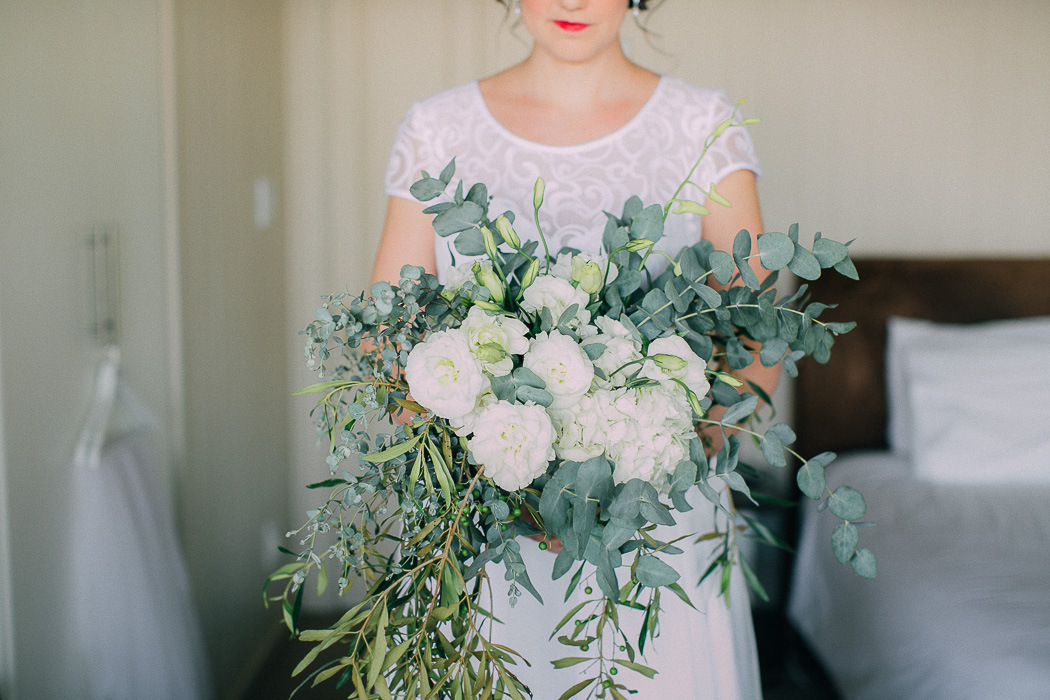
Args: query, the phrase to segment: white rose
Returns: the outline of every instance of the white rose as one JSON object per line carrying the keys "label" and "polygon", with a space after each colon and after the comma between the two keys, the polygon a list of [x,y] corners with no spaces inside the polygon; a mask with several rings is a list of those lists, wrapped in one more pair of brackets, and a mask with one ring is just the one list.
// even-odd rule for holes
{"label": "white rose", "polygon": [[523,366],[535,373],[545,382],[545,388],[554,398],[551,408],[556,410],[569,408],[575,405],[589,388],[594,376],[592,363],[582,348],[572,338],[557,331],[541,333],[530,341],[530,347],[523,359]]}
{"label": "white rose", "polygon": [[465,334],[456,329],[434,332],[410,351],[405,370],[405,374],[413,400],[441,417],[448,419],[459,419],[474,409],[479,396],[487,387],[488,381],[483,372],[481,364],[469,348]]}
{"label": "white rose", "polygon": [[492,479],[499,487],[509,491],[515,491],[528,485],[545,471],[548,464],[555,456],[553,445],[556,437],[552,422],[543,407],[532,404],[512,404],[506,401],[498,401],[482,409],[475,423],[473,436],[468,440],[468,446],[478,464],[483,465],[485,475]]}
{"label": "white rose", "polygon": [[582,290],[575,287],[567,280],[551,275],[540,275],[530,286],[525,289],[521,303],[521,309],[530,312],[538,312],[545,307],[549,309],[555,323],[564,311],[574,304],[578,306],[575,318],[576,325],[586,325],[590,320],[590,314],[586,307],[590,302],[590,296]]}
{"label": "white rose", "polygon": [[[701,400],[711,388],[705,374],[707,363],[694,353],[685,340],[677,335],[653,340],[648,347],[648,360],[644,363],[640,375],[663,383],[675,378],[681,381]],[[672,356],[663,358],[657,355]],[[677,358],[681,362],[676,362],[673,358]]]}
{"label": "white rose", "polygon": [[602,332],[600,335],[588,337],[582,341],[583,346],[594,343],[606,345],[603,353],[594,361],[594,365],[603,371],[608,379],[595,379],[596,385],[604,388],[622,386],[627,375],[633,372],[637,365],[632,365],[619,374],[613,374],[621,367],[642,358],[641,346],[621,322],[607,317],[597,317],[594,322]]}
{"label": "white rose", "polygon": [[484,371],[493,376],[502,376],[508,374],[513,367],[513,359],[511,355],[523,355],[530,346],[527,338],[528,328],[520,320],[502,315],[491,315],[479,307],[473,305],[459,329],[466,334],[468,346],[481,362]]}
{"label": "white rose", "polygon": [[442,295],[449,299],[453,298],[458,291],[467,281],[476,282],[473,269],[473,261],[456,266],[451,266],[446,269],[445,278],[446,279]]}

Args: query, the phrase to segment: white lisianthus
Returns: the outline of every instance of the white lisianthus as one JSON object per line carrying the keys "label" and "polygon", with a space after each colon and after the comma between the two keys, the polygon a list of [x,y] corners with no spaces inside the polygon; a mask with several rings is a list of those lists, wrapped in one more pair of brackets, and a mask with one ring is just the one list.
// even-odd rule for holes
{"label": "white lisianthus", "polygon": [[590,320],[590,314],[586,308],[590,301],[590,296],[581,289],[576,288],[568,281],[552,275],[540,275],[530,286],[525,289],[521,303],[521,309],[530,312],[538,312],[545,307],[549,309],[553,318],[556,322],[564,311],[574,304],[578,306],[575,318],[575,325],[579,326],[586,325]]}
{"label": "white lisianthus", "polygon": [[440,417],[451,420],[460,418],[475,409],[478,397],[488,386],[488,380],[484,373],[480,362],[471,351],[465,334],[457,328],[433,333],[411,350],[406,363],[405,376],[413,399]]}
{"label": "white lisianthus", "polygon": [[538,375],[545,383],[545,390],[553,396],[552,409],[561,410],[573,407],[589,389],[594,376],[593,366],[589,358],[579,344],[570,337],[557,331],[541,333],[531,340],[529,350],[523,358],[523,366]]}
{"label": "white lisianthus", "polygon": [[614,462],[614,482],[622,483],[634,478],[645,479],[659,488],[666,486],[669,476],[688,453],[687,443],[694,437],[690,408],[683,389],[679,386],[672,384],[630,390],[616,395],[615,409],[626,417],[623,434],[609,441],[607,454]]}
{"label": "white lisianthus", "polygon": [[679,379],[700,399],[706,396],[711,387],[704,372],[708,364],[695,354],[684,339],[678,336],[669,336],[651,341],[648,350],[648,357],[641,370],[640,375],[657,381],[666,382],[672,379]]}
{"label": "white lisianthus", "polygon": [[623,386],[626,376],[633,372],[635,366],[629,367],[627,371],[618,374],[614,374],[621,366],[642,359],[641,345],[621,322],[602,316],[595,319],[595,325],[601,330],[601,334],[585,338],[581,343],[585,345],[596,343],[605,345],[605,351],[594,361],[594,365],[604,372],[607,380],[595,379],[596,386],[607,387]]}
{"label": "white lisianthus", "polygon": [[474,409],[461,417],[448,420],[455,434],[461,437],[467,437],[473,433],[480,413],[488,406],[495,403],[497,400],[494,394],[491,390],[486,390],[477,398]]}
{"label": "white lisianthus", "polygon": [[542,406],[531,404],[515,404],[505,401],[498,401],[482,409],[475,423],[473,436],[468,440],[468,446],[478,464],[483,465],[485,475],[492,479],[499,487],[509,491],[521,489],[545,472],[548,462],[556,457],[553,445],[556,437],[553,425],[549,416]]}
{"label": "white lisianthus", "polygon": [[623,439],[625,432],[625,417],[615,408],[615,400],[624,390],[615,391],[600,390],[584,395],[576,406],[568,410],[554,410],[550,411],[558,436],[555,449],[560,459],[581,462],[600,455],[606,451],[611,443]]}
{"label": "white lisianthus", "polygon": [[550,274],[569,281],[581,281],[578,271],[582,263],[595,263],[602,272],[608,267],[608,271],[605,275],[605,284],[607,285],[613,282],[618,276],[618,266],[614,263],[610,263],[607,256],[601,254],[579,253],[574,255],[566,252],[558,255],[555,263],[551,266]]}
{"label": "white lisianthus", "polygon": [[484,371],[493,376],[502,376],[507,374],[513,369],[513,359],[511,355],[523,355],[529,349],[529,342],[526,336],[528,329],[520,320],[509,316],[489,314],[479,307],[473,305],[459,328],[466,334],[468,345],[481,362]]}

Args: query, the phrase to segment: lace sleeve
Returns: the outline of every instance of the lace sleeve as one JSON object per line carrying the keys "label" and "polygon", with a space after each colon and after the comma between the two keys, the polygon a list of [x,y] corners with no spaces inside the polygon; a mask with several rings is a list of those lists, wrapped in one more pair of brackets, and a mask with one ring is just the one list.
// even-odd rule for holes
{"label": "lace sleeve", "polygon": [[[714,144],[705,156],[700,180],[703,185],[720,182],[725,176],[737,170],[747,169],[753,171],[758,178],[762,175],[754,143],[746,125],[727,129]],[[744,115],[728,97],[724,91],[718,91],[716,100],[712,101],[710,116],[710,126],[707,133],[711,133],[721,123],[732,116],[736,122],[743,121]]]}
{"label": "lace sleeve", "polygon": [[429,152],[432,146],[432,141],[427,132],[425,120],[420,114],[419,104],[415,103],[407,110],[398,127],[388,163],[385,179],[385,191],[387,195],[416,201],[410,192],[411,185],[421,177],[420,173],[432,159]]}

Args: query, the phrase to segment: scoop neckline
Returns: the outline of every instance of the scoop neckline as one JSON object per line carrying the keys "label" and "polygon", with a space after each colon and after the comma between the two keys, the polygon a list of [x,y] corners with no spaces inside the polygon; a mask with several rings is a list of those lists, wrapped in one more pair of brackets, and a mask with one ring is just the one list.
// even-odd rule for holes
{"label": "scoop neckline", "polygon": [[650,110],[657,99],[659,93],[663,91],[667,76],[660,75],[656,85],[645,102],[629,120],[613,131],[595,139],[577,144],[561,145],[545,144],[530,140],[516,134],[503,125],[492,113],[480,89],[480,80],[472,81],[473,91],[480,106],[483,118],[491,124],[503,137],[532,148],[561,152],[569,152],[594,147],[616,138],[630,129]]}

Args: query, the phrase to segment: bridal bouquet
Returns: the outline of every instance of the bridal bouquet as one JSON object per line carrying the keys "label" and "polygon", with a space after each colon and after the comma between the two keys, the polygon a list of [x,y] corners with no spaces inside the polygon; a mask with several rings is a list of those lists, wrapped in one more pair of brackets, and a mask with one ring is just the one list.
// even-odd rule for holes
{"label": "bridal bouquet", "polygon": [[[799,243],[798,228],[758,235],[756,251],[747,230],[736,236],[732,251],[720,251],[704,240],[681,251],[655,279],[647,268],[669,214],[707,212],[682,193],[691,185],[711,201],[729,205],[715,190],[691,182],[695,166],[669,203],[648,205],[632,197],[618,215],[608,214],[600,253],[546,250],[546,239],[521,241],[511,211],[489,219],[487,190],[483,183],[446,195],[455,175],[454,160],[436,178],[424,173],[411,192],[422,201],[445,198],[427,209],[437,234],[449,238],[465,261],[449,270],[445,285],[419,267],[405,266],[398,285],[377,282],[366,297],[329,296],[308,328],[308,360],[324,381],[302,391],[321,395],[314,414],[330,449],[331,478],[311,486],[330,490],[328,498],[299,531],[301,551],[283,550],[297,558],[270,576],[289,628],[314,646],[295,672],[313,668],[314,684],[333,678],[352,698],[521,698],[529,692],[513,673],[520,654],[490,641],[492,581],[508,580],[512,605],[523,591],[540,598],[521,555],[521,537],[533,536],[563,545],[554,562],[554,578],[567,577],[566,598],[584,582],[587,598],[552,627],[552,636],[572,650],[556,667],[587,664],[587,678],[562,694],[617,698],[631,692],[617,675],[621,668],[652,676],[641,654],[658,629],[661,593],[688,599],[687,585],[667,560],[691,544],[661,534],[695,495],[723,513],[726,527],[696,536],[719,542],[705,577],[717,575],[727,596],[730,569],[736,565],[760,596],[761,584],[735,545],[739,535],[783,546],[771,531],[734,508],[725,488],[750,499],[749,470],[739,459],[740,434],[755,440],[769,465],[786,467],[789,453],[799,459],[798,485],[843,521],[833,533],[833,553],[862,576],[875,576],[875,557],[859,545],[857,522],[866,512],[862,495],[846,485],[830,492],[823,477],[831,452],[806,459],[790,450],[794,433],[783,423],[758,430],[756,415],[763,392],[734,374],[754,361],[795,374],[796,362],[807,354],[826,362],[835,337],[854,324],[820,322],[826,304],[807,300],[806,287],[780,298],[773,283],[783,268],[808,281],[829,269],[857,278],[845,245],[817,235],[810,249]],[[364,582],[363,599],[327,630],[300,631],[297,616],[309,574],[322,592],[334,570],[341,592],[358,579]],[[617,612],[624,606],[644,611],[641,629],[622,629]],[[545,190],[539,179],[532,198],[537,229]],[[761,284],[749,261],[756,257],[769,275]],[[338,644],[339,654],[321,665],[317,656]],[[707,145],[738,123],[728,120],[709,139]],[[712,434],[721,436],[721,447],[711,456]]]}

